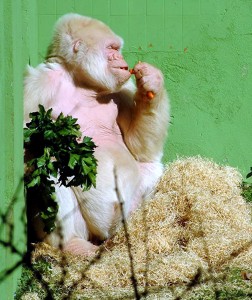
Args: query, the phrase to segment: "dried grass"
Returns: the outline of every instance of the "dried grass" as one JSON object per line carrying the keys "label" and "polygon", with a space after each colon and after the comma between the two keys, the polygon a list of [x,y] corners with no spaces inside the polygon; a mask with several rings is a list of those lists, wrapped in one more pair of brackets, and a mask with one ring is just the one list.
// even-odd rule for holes
{"label": "dried grass", "polygon": [[[236,169],[226,166],[221,166],[211,161],[198,157],[179,159],[167,166],[161,180],[157,186],[157,191],[153,199],[143,204],[131,217],[128,222],[128,229],[135,275],[138,286],[163,287],[173,284],[187,283],[194,279],[200,269],[203,276],[210,270],[214,272],[230,265],[241,267],[252,265],[252,234],[251,209],[241,196],[241,185],[242,177]],[[69,287],[74,284],[76,291],[89,291],[93,289],[111,290],[117,288],[128,288],[132,286],[129,254],[124,230],[121,228],[117,234],[108,242],[104,244],[104,249],[98,257],[92,258],[76,257],[66,254],[63,262],[66,273],[63,284]],[[47,282],[56,282],[62,275],[61,263],[62,259],[61,253],[42,243],[33,253],[33,263],[42,257],[49,257],[53,266],[50,275],[42,275]]]}

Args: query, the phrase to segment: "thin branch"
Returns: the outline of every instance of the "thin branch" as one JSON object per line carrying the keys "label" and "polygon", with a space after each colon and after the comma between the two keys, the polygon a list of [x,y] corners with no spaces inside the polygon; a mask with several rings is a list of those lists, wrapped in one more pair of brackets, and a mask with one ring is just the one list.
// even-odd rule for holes
{"label": "thin branch", "polygon": [[122,222],[125,234],[126,241],[127,243],[128,253],[130,261],[131,277],[130,277],[134,291],[135,297],[138,300],[140,299],[140,294],[138,293],[137,282],[135,274],[132,251],[131,252],[132,246],[130,242],[130,239],[128,231],[126,219],[124,213],[124,202],[122,198],[121,194],[118,188],[118,184],[117,177],[116,169],[114,169],[115,183],[115,190],[118,200],[119,201],[122,214]]}

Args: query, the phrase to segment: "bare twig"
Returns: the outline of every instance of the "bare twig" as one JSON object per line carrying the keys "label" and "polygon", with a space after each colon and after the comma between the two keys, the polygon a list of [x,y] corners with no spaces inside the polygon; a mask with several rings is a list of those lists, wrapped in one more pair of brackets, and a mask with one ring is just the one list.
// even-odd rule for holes
{"label": "bare twig", "polygon": [[134,268],[132,250],[131,252],[132,247],[129,236],[127,224],[124,212],[124,202],[122,198],[121,194],[118,188],[118,184],[117,177],[116,169],[114,169],[115,183],[115,191],[120,205],[122,217],[122,222],[125,234],[125,236],[127,244],[128,253],[130,261],[131,276],[131,280],[134,291],[135,298],[138,300],[140,299],[140,297],[137,286],[137,282]]}

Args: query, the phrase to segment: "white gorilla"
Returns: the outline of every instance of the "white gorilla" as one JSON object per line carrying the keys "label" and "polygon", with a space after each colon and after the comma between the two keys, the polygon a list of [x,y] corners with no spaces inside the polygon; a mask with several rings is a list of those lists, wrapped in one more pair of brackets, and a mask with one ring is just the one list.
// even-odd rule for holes
{"label": "white gorilla", "polygon": [[[25,121],[29,121],[29,113],[38,110],[38,104],[42,104],[46,109],[53,108],[54,119],[61,113],[77,118],[83,135],[91,137],[96,144],[95,156],[98,161],[96,188],[92,187],[89,191],[83,192],[81,188],[68,188],[56,185],[56,195],[59,206],[58,221],[63,237],[61,242],[57,228],[50,235],[45,235],[41,222],[35,215],[32,221],[38,240],[43,240],[56,247],[62,244],[64,250],[86,255],[94,252],[97,248],[97,241],[102,241],[110,237],[120,222],[121,216],[120,204],[115,190],[116,184],[123,200],[124,214],[127,217],[131,211],[135,209],[141,201],[151,194],[162,172],[162,165],[161,161],[169,117],[169,106],[162,73],[152,65],[142,62],[137,63],[134,67],[136,86],[130,78],[131,74],[121,52],[123,40],[114,33],[103,23],[94,19],[76,14],[67,14],[59,19],[56,24],[53,38],[48,53],[47,60],[35,68],[29,67],[25,76],[24,95]],[[154,93],[153,99],[149,99],[147,91]],[[116,170],[117,184],[114,170]]]}

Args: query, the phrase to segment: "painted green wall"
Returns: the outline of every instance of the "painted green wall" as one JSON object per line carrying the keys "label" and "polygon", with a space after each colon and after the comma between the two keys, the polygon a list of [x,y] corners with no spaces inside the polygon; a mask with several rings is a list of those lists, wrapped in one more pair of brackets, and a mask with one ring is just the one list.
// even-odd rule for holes
{"label": "painted green wall", "polygon": [[[34,45],[32,39],[35,31],[37,19],[34,19],[34,10],[37,14],[36,3],[32,0],[1,0],[0,5],[0,112],[0,212],[1,216],[0,223],[0,240],[8,243],[4,246],[0,242],[0,280],[6,271],[16,267],[15,266],[21,259],[26,247],[25,223],[22,219],[24,209],[23,194],[23,129],[23,96],[22,87],[24,66],[29,62],[29,53],[33,52],[37,53],[37,49]],[[7,276],[4,281],[0,282],[0,299],[7,300],[13,299],[17,281],[20,276],[21,266],[16,271]],[[5,214],[6,219],[2,218]]]}
{"label": "painted green wall", "polygon": [[38,61],[42,61],[51,35],[53,25],[57,18],[63,14],[70,12],[74,12],[95,17],[109,24],[113,30],[125,39],[124,54],[131,67],[139,60],[153,63],[163,71],[170,96],[173,116],[165,151],[164,162],[170,161],[181,155],[189,156],[198,154],[212,158],[218,162],[231,165],[240,169],[244,175],[248,172],[252,162],[252,141],[251,137],[252,125],[251,113],[252,109],[252,1],[248,0],[122,0],[79,0],[72,1],[50,0],[38,0],[38,43],[39,47]]}

